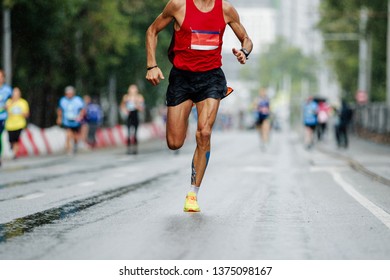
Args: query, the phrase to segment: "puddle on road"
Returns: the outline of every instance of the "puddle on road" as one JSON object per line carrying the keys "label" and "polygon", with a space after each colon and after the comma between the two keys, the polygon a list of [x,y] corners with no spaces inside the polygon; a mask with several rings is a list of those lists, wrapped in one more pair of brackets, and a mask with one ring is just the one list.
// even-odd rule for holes
{"label": "puddle on road", "polygon": [[36,213],[25,217],[16,219],[8,223],[0,224],[0,243],[6,242],[13,238],[20,236],[33,231],[35,228],[53,223],[57,221],[65,219],[91,207],[111,200],[120,197],[147,185],[154,183],[164,177],[176,173],[174,172],[168,172],[142,182],[122,187],[112,190],[104,192],[98,195],[81,200],[74,201],[57,208],[53,208],[45,211]]}

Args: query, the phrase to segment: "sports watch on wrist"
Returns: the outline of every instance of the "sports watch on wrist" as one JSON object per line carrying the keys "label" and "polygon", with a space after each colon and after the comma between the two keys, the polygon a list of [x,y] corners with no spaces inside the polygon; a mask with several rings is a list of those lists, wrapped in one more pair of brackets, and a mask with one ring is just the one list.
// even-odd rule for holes
{"label": "sports watch on wrist", "polygon": [[248,50],[244,48],[241,48],[240,51],[241,51],[245,54],[246,58],[247,60],[249,56],[249,54],[250,54]]}

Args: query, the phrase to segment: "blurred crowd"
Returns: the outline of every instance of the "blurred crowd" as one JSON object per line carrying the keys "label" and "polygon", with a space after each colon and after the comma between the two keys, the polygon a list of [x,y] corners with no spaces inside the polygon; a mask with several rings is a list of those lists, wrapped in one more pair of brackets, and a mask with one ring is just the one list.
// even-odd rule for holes
{"label": "blurred crowd", "polygon": [[[104,112],[97,96],[92,96],[86,95],[82,96],[78,95],[75,87],[71,86],[67,86],[64,90],[64,95],[60,98],[57,108],[57,117],[56,124],[66,131],[66,136],[65,149],[67,154],[72,155],[78,152],[80,144],[90,149],[94,149],[97,146],[96,135],[97,130],[102,126],[104,118]],[[0,167],[3,146],[2,139],[3,132],[7,133],[13,159],[15,159],[20,155],[19,150],[20,137],[23,130],[27,127],[30,110],[28,102],[22,98],[22,92],[20,88],[16,87],[13,88],[5,82],[5,75],[4,71],[0,69]],[[144,102],[144,98],[139,92],[137,85],[132,84],[122,98],[119,108],[120,114],[128,129],[127,140],[127,154],[136,154],[138,145],[137,133],[140,120],[139,114],[144,111],[145,106]]]}
{"label": "blurred crowd", "polygon": [[338,107],[334,106],[330,106],[324,98],[315,98],[311,96],[308,97],[303,106],[303,121],[305,128],[305,145],[307,149],[311,149],[316,141],[320,142],[324,140],[329,130],[330,125],[333,126],[336,143],[339,148],[348,148],[348,127],[352,119],[352,111],[345,99],[341,101],[341,106]]}

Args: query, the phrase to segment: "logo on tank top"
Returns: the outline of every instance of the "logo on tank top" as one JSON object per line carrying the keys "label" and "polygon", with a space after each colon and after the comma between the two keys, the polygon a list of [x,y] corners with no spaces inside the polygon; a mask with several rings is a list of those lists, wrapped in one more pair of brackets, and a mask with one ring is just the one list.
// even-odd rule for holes
{"label": "logo on tank top", "polygon": [[214,31],[194,30],[190,30],[192,31],[191,42],[191,49],[194,50],[214,50],[218,48],[220,43],[220,32],[218,31]]}

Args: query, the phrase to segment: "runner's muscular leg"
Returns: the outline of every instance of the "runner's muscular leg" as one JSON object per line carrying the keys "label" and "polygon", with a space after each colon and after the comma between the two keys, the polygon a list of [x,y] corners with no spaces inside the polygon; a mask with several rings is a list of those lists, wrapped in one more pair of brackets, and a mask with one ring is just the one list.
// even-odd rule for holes
{"label": "runner's muscular leg", "polygon": [[193,104],[192,100],[188,100],[176,106],[168,106],[167,118],[166,129],[167,130],[166,134],[167,144],[169,149],[176,150],[182,147],[184,143],[186,137],[188,125],[188,120]]}
{"label": "runner's muscular leg", "polygon": [[191,184],[194,186],[199,187],[202,181],[208,162],[210,154],[210,143],[212,128],[214,124],[217,114],[219,106],[220,100],[218,99],[209,98],[196,104],[198,113],[198,125],[196,133],[196,138],[197,146],[194,155],[192,165],[192,171]]}

